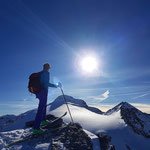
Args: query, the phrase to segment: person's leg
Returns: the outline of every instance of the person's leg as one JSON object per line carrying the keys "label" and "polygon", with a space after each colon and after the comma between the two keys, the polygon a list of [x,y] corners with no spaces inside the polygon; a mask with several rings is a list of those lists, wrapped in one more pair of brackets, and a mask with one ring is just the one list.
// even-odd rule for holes
{"label": "person's leg", "polygon": [[48,91],[46,90],[44,90],[43,97],[43,110],[42,117],[42,121],[45,121],[46,119],[46,111],[47,103],[47,99]]}
{"label": "person's leg", "polygon": [[39,104],[37,112],[35,119],[34,126],[33,128],[36,129],[40,129],[40,124],[43,119],[43,109],[45,106],[45,93],[42,89],[42,91],[36,95],[39,100]]}

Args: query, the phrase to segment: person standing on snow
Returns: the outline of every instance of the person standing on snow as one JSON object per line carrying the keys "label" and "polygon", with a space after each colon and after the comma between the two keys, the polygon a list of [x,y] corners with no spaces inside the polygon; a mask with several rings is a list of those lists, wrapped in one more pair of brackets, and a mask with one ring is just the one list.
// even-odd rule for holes
{"label": "person standing on snow", "polygon": [[51,67],[50,66],[48,63],[45,63],[43,66],[43,70],[40,75],[40,82],[43,88],[42,89],[40,92],[36,93],[36,98],[40,99],[39,100],[39,103],[37,113],[35,119],[34,125],[32,133],[35,134],[41,134],[45,131],[41,129],[40,130],[40,125],[43,126],[43,125],[47,125],[49,122],[50,121],[46,120],[46,111],[47,101],[48,91],[48,87],[52,87],[56,88],[59,87],[61,88],[62,86],[60,82],[56,85],[49,82],[49,72]]}

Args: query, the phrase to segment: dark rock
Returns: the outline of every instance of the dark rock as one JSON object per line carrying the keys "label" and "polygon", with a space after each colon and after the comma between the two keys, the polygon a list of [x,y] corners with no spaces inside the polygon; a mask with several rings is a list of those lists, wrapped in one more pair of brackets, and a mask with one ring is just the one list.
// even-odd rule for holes
{"label": "dark rock", "polygon": [[107,135],[103,134],[99,134],[97,135],[99,138],[101,150],[109,150],[107,149],[115,150],[115,148],[112,144],[111,146],[111,137]]}
{"label": "dark rock", "polygon": [[5,122],[8,124],[13,123],[15,121],[10,119],[7,121]]}
{"label": "dark rock", "polygon": [[110,145],[110,150],[115,150],[115,146],[114,145]]}
{"label": "dark rock", "polygon": [[[71,123],[69,124],[63,128],[62,128],[60,132],[59,130],[59,135],[56,137],[54,138],[56,139],[62,143],[63,143],[63,144],[66,149],[67,150],[90,150],[94,149],[91,147],[93,146],[92,143],[91,139],[88,136],[83,130],[81,126],[79,125],[81,124],[75,123]],[[55,148],[54,143],[53,146],[52,150],[56,149]]]}
{"label": "dark rock", "polygon": [[130,104],[126,102],[121,102],[121,103],[106,112],[105,115],[111,115],[111,114],[120,110],[122,119],[124,120],[127,125],[131,127],[134,132],[140,135],[142,135],[147,138],[150,138],[150,131],[149,133],[150,128],[147,129],[147,127],[150,127],[149,125],[150,119],[150,114],[147,114],[142,112]]}
{"label": "dark rock", "polygon": [[[146,114],[141,112],[141,111],[134,107],[127,103],[123,103],[121,107],[121,115],[123,120],[124,118],[125,123],[129,125],[133,130],[136,133],[142,135],[147,138],[150,138],[150,133],[145,130],[145,125],[148,124],[146,123],[150,121],[150,117]],[[141,119],[143,118],[147,118],[147,120],[145,121]],[[128,107],[125,105],[129,105]]]}

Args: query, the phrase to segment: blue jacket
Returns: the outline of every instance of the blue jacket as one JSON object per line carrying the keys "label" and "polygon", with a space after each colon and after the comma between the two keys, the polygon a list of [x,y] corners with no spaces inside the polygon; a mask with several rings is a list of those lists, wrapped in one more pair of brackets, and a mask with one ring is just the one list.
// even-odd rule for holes
{"label": "blue jacket", "polygon": [[41,75],[40,76],[40,81],[44,88],[48,90],[48,87],[56,87],[56,85],[51,83],[49,83],[50,77],[50,75],[48,71],[42,71]]}

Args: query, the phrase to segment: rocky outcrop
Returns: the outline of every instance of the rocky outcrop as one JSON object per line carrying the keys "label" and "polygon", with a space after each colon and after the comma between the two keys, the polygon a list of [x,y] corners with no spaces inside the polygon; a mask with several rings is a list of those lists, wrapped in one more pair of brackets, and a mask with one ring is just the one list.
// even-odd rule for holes
{"label": "rocky outcrop", "polygon": [[96,135],[98,136],[100,143],[101,150],[115,150],[115,146],[113,145],[111,145],[111,137],[105,134],[100,134]]}
{"label": "rocky outcrop", "polygon": [[147,138],[150,138],[150,115],[142,112],[130,104],[126,102],[121,102],[121,103],[106,112],[105,115],[110,115],[115,112],[120,111],[121,116],[125,123],[130,127],[131,127],[134,132],[138,134],[142,135]]}
{"label": "rocky outcrop", "polygon": [[90,138],[88,136],[83,130],[81,126],[77,123],[72,123],[68,124],[65,128],[64,126],[58,133],[58,137],[57,135],[54,139],[53,137],[52,146],[52,150],[54,150],[58,149],[58,146],[59,148],[61,144],[59,143],[62,143],[65,148],[65,150],[90,150],[94,149],[92,147],[92,142]]}
{"label": "rocky outcrop", "polygon": [[121,109],[121,115],[127,125],[128,124],[133,130],[133,131],[137,133],[138,134],[142,135],[147,138],[150,138],[150,118],[147,114],[143,113],[139,110],[127,103],[124,102],[124,104],[123,102],[120,111]]}

